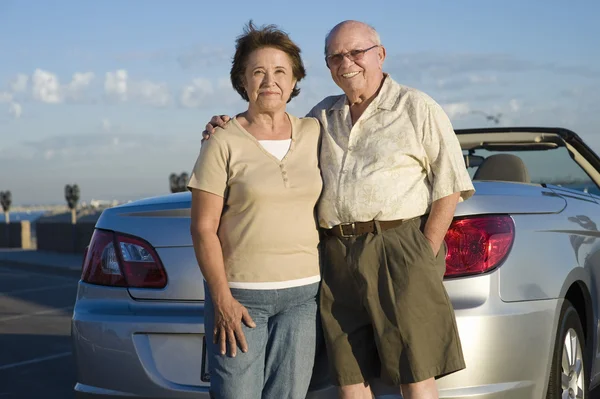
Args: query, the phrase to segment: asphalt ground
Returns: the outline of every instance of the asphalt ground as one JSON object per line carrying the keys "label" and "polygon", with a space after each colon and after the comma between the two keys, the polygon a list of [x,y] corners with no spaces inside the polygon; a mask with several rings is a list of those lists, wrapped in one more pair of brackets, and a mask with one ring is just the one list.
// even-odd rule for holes
{"label": "asphalt ground", "polygon": [[37,399],[74,399],[73,389],[76,379],[71,352],[70,329],[70,321],[75,300],[78,277],[61,274],[26,271],[19,268],[0,266],[0,399],[26,398]]}
{"label": "asphalt ground", "polygon": [[[0,399],[73,399],[76,380],[70,337],[70,322],[76,295],[78,276],[73,273],[65,273],[54,270],[45,271],[40,268],[26,268],[18,264],[12,265],[5,262],[0,265]],[[600,399],[600,388],[591,393],[591,399]]]}

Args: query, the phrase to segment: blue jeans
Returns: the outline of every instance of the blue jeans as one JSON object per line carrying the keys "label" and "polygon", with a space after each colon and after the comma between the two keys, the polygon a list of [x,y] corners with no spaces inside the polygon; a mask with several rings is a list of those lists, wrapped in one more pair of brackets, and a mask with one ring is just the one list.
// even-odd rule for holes
{"label": "blue jeans", "polygon": [[212,398],[219,399],[305,399],[313,371],[317,341],[318,318],[317,311],[317,295],[319,288],[319,283],[285,289],[265,290],[231,289],[234,298],[246,307],[256,325],[255,329],[242,326],[248,345],[248,353],[243,353],[238,348],[236,358],[229,357],[229,347],[225,356],[220,354],[218,344],[212,344],[212,334],[214,327],[214,307],[207,286],[205,282],[205,325],[207,349],[211,385],[210,390]]}

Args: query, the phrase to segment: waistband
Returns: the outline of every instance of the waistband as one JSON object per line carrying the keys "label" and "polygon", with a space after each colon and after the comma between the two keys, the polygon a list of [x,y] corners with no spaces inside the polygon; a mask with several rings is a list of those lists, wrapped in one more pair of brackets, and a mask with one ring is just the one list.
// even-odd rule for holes
{"label": "waistband", "polygon": [[[389,221],[379,221],[373,220],[365,222],[358,222],[344,223],[334,226],[329,229],[322,229],[323,233],[328,236],[334,236],[340,238],[349,238],[358,236],[369,233],[375,233],[397,227],[408,222],[418,219],[421,219],[423,216],[413,218],[393,220]],[[379,225],[379,229],[377,228],[377,224]]]}

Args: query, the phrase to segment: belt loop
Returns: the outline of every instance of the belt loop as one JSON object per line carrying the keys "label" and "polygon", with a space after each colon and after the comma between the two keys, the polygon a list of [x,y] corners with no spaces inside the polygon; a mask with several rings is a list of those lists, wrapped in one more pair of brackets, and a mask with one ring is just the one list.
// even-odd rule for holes
{"label": "belt loop", "polygon": [[378,220],[373,220],[376,232],[376,234],[380,235],[382,232],[382,230],[380,224]]}

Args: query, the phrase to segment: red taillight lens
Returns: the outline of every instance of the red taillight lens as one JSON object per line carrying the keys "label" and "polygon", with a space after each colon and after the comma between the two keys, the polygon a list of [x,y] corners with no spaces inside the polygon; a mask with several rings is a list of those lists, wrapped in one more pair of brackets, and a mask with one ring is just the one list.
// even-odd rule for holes
{"label": "red taillight lens", "polygon": [[125,287],[126,283],[120,267],[114,244],[114,233],[107,231],[99,230],[95,230],[92,236],[83,265],[82,280],[92,284]]}
{"label": "red taillight lens", "polygon": [[92,284],[122,287],[139,288],[162,288],[166,286],[167,280],[164,268],[158,256],[152,247],[143,240],[103,230],[95,230],[85,256],[82,274],[82,281]]}
{"label": "red taillight lens", "polygon": [[117,234],[116,239],[119,245],[123,269],[127,282],[128,286],[134,288],[163,288],[166,284],[167,280],[164,268],[158,256],[152,247],[144,241],[139,239],[127,236],[122,236]]}
{"label": "red taillight lens", "polygon": [[448,247],[448,253],[446,257],[446,270],[445,277],[455,277],[485,273],[497,267],[506,257],[514,240],[514,223],[511,217],[503,215],[491,215],[466,218],[453,221],[446,235],[445,240]]}

